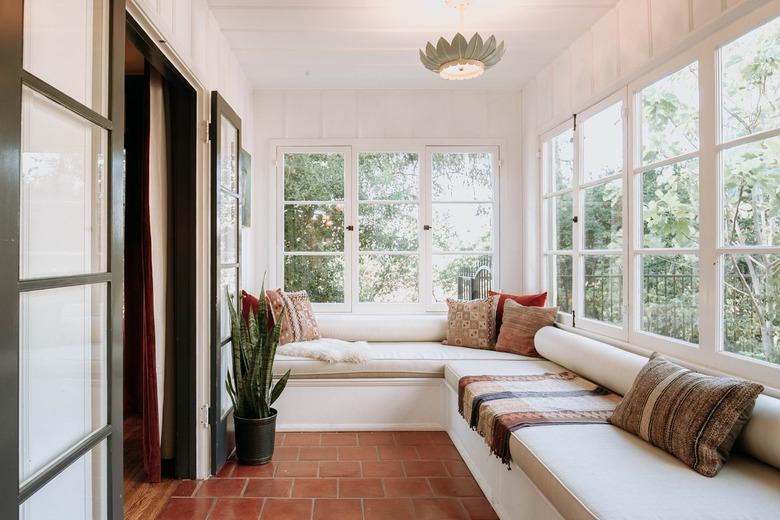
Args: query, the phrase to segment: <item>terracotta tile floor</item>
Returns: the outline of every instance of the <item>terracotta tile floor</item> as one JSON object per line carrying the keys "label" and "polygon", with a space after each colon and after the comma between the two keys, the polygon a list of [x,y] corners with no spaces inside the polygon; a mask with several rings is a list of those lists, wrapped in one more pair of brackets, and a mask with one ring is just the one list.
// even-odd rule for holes
{"label": "terracotta tile floor", "polygon": [[446,519],[487,520],[497,517],[445,432],[384,432],[310,433],[278,433],[273,462],[263,466],[239,466],[231,460],[218,476],[204,482],[182,481],[167,505],[160,519],[221,520],[241,519],[304,520]]}

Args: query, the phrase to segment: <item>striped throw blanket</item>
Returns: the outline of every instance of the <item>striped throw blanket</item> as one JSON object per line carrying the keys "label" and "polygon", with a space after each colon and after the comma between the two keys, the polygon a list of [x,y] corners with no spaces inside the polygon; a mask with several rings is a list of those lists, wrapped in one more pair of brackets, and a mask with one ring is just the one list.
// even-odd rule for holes
{"label": "striped throw blanket", "polygon": [[512,432],[524,427],[544,425],[605,423],[621,399],[618,395],[571,372],[566,371],[558,374],[549,373],[519,376],[495,376],[483,375],[462,377],[459,382],[459,411],[471,428],[476,430],[485,440],[493,454],[500,458],[506,465],[510,463],[509,442]]}

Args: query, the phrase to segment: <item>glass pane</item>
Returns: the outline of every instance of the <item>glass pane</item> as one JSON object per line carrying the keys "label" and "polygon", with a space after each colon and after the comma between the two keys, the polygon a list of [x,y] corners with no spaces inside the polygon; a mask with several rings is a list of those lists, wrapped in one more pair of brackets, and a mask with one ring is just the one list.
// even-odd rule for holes
{"label": "glass pane", "polygon": [[230,191],[236,193],[238,192],[238,131],[225,116],[221,116],[221,131],[220,156],[220,182],[221,186]]}
{"label": "glass pane", "polygon": [[381,303],[416,303],[419,299],[419,292],[418,255],[376,255],[362,254],[359,258],[359,266],[360,302]]}
{"label": "glass pane", "polygon": [[723,140],[727,141],[758,132],[780,127],[780,107],[777,102],[780,97],[780,74],[778,74],[778,56],[780,56],[780,17],[721,48],[721,70],[722,126]]}
{"label": "glass pane", "polygon": [[623,241],[622,224],[622,178],[584,190],[585,238],[585,249],[620,249]]}
{"label": "glass pane", "polygon": [[23,503],[20,507],[19,520],[49,520],[55,518],[59,520],[102,520],[108,518],[108,482],[107,441],[104,440],[69,466]]}
{"label": "glass pane", "polygon": [[414,204],[364,204],[359,204],[359,243],[361,251],[416,251],[418,247],[419,226],[418,221],[418,206]]}
{"label": "glass pane", "polygon": [[419,191],[419,158],[417,153],[359,153],[359,200],[417,200]]}
{"label": "glass pane", "polygon": [[284,155],[284,193],[286,201],[319,201],[344,200],[344,188],[345,160],[343,155],[339,153],[291,153]]}
{"label": "glass pane", "polygon": [[780,137],[772,138],[732,148],[722,152],[723,170],[724,242],[729,245],[780,245]]}
{"label": "glass pane", "polygon": [[756,254],[754,255],[724,255],[724,306],[723,310],[724,324],[724,349],[728,352],[780,365],[780,285],[780,254]]}
{"label": "glass pane", "polygon": [[648,332],[693,343],[698,343],[698,312],[699,276],[698,257],[694,255],[675,255],[673,256],[643,256],[641,262],[641,329]]}
{"label": "glass pane", "polygon": [[232,298],[234,306],[237,312],[239,311],[238,302],[238,268],[227,268],[220,271],[220,288],[218,297],[220,302],[220,328],[221,340],[227,340],[231,335],[231,323],[227,297],[226,293],[230,294]]}
{"label": "glass pane", "polygon": [[105,272],[107,263],[107,181],[105,171],[107,152],[107,132],[92,124],[25,87],[23,91],[20,214],[20,274],[22,278],[50,277],[100,272]]}
{"label": "glass pane", "polygon": [[433,267],[433,285],[434,301],[443,302],[448,298],[454,298],[466,300],[488,297],[488,292],[491,288],[492,274],[492,256],[488,255],[433,255],[432,259]]}
{"label": "glass pane", "polygon": [[548,191],[560,191],[572,188],[574,165],[574,153],[573,130],[567,130],[567,131],[555,137],[550,140],[546,149],[548,165],[550,169],[551,179],[551,187],[548,187]]}
{"label": "glass pane", "polygon": [[699,150],[699,101],[698,78],[698,61],[694,63],[670,75],[647,87],[640,92],[640,100],[642,115],[640,146],[641,154],[640,163],[647,164]]}
{"label": "glass pane", "polygon": [[313,251],[334,252],[344,250],[344,223],[343,204],[315,205],[285,205],[284,218],[285,251],[309,252]]}
{"label": "glass pane", "polygon": [[623,169],[623,120],[622,116],[623,102],[618,102],[585,120],[582,127],[583,139],[584,182],[622,173]]}
{"label": "glass pane", "polygon": [[554,284],[554,293],[551,299],[553,305],[558,306],[561,312],[571,313],[572,309],[573,266],[572,260],[572,256],[552,256],[554,262],[552,269]]}
{"label": "glass pane", "polygon": [[344,260],[342,256],[314,256],[290,255],[285,257],[284,282],[284,290],[291,291],[306,290],[314,303],[344,303]]}
{"label": "glass pane", "polygon": [[432,158],[432,187],[434,200],[471,201],[489,201],[493,200],[492,157],[491,153],[433,153]]}
{"label": "glass pane", "polygon": [[622,258],[617,256],[584,256],[584,313],[585,317],[618,325],[622,324],[622,303],[623,271]]}
{"label": "glass pane", "polygon": [[220,196],[219,219],[220,241],[220,262],[224,264],[233,264],[238,262],[237,236],[238,232],[238,199],[231,195],[221,191]]}
{"label": "glass pane", "polygon": [[[107,292],[106,283],[21,293],[20,301],[20,479],[24,481],[59,457],[87,436],[107,423],[107,366],[106,362]],[[57,435],[52,435],[52,427],[56,427]]]}
{"label": "glass pane", "polygon": [[106,116],[108,105],[108,30],[109,2],[98,0],[24,0],[24,68],[76,100]]}
{"label": "glass pane", "polygon": [[699,238],[699,197],[698,158],[642,173],[642,248],[680,248],[697,247]]}
{"label": "glass pane", "polygon": [[553,248],[559,250],[571,250],[573,247],[573,198],[571,192],[552,198],[552,209],[554,218],[550,221],[553,223]]}
{"label": "glass pane", "polygon": [[233,368],[232,343],[228,342],[220,347],[221,365],[220,392],[220,399],[221,417],[223,417],[230,411],[232,404],[226,385],[228,375],[228,371],[232,374]]}
{"label": "glass pane", "polygon": [[493,227],[492,214],[492,204],[448,204],[434,203],[433,208],[433,241],[434,249],[440,251],[491,251],[493,247],[492,231]]}

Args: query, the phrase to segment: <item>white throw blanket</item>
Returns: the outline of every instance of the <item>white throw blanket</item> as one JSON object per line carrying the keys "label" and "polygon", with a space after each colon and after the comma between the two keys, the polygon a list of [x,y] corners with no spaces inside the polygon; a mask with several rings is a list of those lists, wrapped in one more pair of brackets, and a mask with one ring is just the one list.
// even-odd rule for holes
{"label": "white throw blanket", "polygon": [[303,342],[296,342],[280,345],[277,350],[277,354],[286,356],[305,357],[323,361],[330,363],[337,363],[341,362],[350,363],[365,363],[370,357],[370,351],[368,345],[365,341],[349,342],[337,339],[325,338],[320,338],[322,339]]}

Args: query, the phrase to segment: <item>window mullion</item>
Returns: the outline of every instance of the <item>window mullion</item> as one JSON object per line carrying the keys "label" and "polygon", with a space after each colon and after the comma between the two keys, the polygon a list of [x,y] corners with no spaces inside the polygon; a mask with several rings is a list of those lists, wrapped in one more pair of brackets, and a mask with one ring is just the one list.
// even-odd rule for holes
{"label": "window mullion", "polygon": [[425,147],[419,154],[422,159],[419,188],[420,209],[418,227],[420,254],[419,267],[420,303],[427,309],[435,303],[430,299],[433,292],[432,275],[432,232],[424,229],[424,225],[432,225],[432,178],[431,174],[432,160],[432,155],[430,147]]}
{"label": "window mullion", "polygon": [[717,90],[715,49],[705,49],[703,55],[699,57],[699,90],[700,102],[699,118],[700,146],[699,167],[699,275],[700,279],[699,294],[699,349],[713,354],[720,350],[722,322],[721,316],[720,265],[717,251],[720,208],[719,182],[720,174],[717,146],[718,122],[717,110],[719,97]]}

